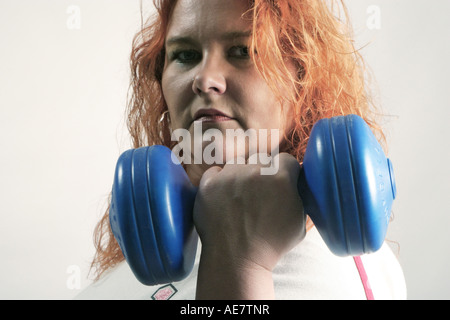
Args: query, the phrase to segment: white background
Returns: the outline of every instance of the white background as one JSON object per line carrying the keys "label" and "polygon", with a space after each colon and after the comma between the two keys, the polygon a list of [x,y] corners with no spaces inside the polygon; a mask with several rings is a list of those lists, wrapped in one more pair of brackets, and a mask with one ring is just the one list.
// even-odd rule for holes
{"label": "white background", "polygon": [[[129,147],[129,140],[124,123],[124,113],[129,80],[128,61],[132,38],[140,23],[139,0],[0,0],[0,274],[0,299],[70,299],[91,282],[87,277],[93,253],[92,235],[95,224],[105,210],[107,197],[110,190],[115,163],[120,153]],[[450,299],[449,209],[450,173],[449,169],[450,105],[449,93],[450,55],[450,2],[446,0],[349,0],[348,4],[358,44],[376,79],[375,91],[377,100],[390,115],[385,124],[387,132],[391,159],[394,163],[399,195],[394,205],[395,220],[390,225],[388,238],[398,243],[410,299]],[[71,9],[79,9],[79,26]],[[73,280],[79,275],[79,288]]]}

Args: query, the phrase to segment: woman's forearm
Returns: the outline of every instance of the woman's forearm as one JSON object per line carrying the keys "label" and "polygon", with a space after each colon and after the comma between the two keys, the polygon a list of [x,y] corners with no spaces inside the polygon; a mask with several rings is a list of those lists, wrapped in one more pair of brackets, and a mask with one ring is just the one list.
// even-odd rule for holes
{"label": "woman's forearm", "polygon": [[197,283],[197,291],[196,298],[200,300],[267,300],[274,299],[274,290],[272,272],[248,261],[239,261],[236,259],[230,258],[218,252],[214,253],[202,250]]}

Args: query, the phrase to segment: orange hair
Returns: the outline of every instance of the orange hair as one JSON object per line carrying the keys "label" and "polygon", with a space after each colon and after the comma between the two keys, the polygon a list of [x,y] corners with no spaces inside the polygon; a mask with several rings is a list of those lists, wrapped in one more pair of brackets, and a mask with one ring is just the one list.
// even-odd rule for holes
{"label": "orange hair", "polygon": [[[253,29],[249,51],[257,69],[280,100],[285,100],[293,105],[293,117],[296,125],[286,138],[289,145],[289,152],[302,162],[309,136],[315,122],[322,118],[348,114],[357,114],[364,118],[383,144],[385,135],[377,124],[378,114],[366,91],[365,70],[361,56],[354,48],[348,14],[343,1],[309,0],[249,0],[249,9],[243,16],[252,20]],[[134,38],[131,56],[131,86],[132,94],[129,100],[127,125],[132,138],[133,147],[137,148],[148,145],[162,144],[172,148],[169,118],[162,115],[168,110],[162,92],[161,82],[165,56],[165,37],[171,14],[176,4],[177,0],[153,0],[157,12]],[[97,251],[91,266],[96,271],[97,279],[107,270],[124,260],[123,256],[110,228],[108,209],[96,227],[94,240]],[[298,72],[294,76],[285,63],[289,60],[294,62]],[[343,11],[345,19],[339,17]]]}

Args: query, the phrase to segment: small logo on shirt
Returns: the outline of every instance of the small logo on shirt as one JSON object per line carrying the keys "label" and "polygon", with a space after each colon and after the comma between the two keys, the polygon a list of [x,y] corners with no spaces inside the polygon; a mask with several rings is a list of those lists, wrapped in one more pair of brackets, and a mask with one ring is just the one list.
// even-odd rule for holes
{"label": "small logo on shirt", "polygon": [[155,300],[170,300],[177,292],[177,290],[171,283],[160,288],[152,295],[152,299]]}

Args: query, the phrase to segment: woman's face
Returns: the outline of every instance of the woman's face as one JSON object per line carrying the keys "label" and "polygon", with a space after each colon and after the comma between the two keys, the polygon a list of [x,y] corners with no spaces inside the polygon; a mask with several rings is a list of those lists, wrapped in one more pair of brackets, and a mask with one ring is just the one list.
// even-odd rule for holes
{"label": "woman's face", "polygon": [[249,129],[268,129],[279,129],[279,136],[281,141],[287,126],[287,107],[282,108],[264,80],[257,71],[248,54],[247,46],[249,42],[252,25],[250,20],[241,17],[248,8],[244,0],[179,0],[171,17],[165,42],[166,54],[162,82],[163,94],[169,110],[172,129],[186,129],[194,136],[194,124],[201,124],[203,132],[210,128],[218,129],[225,135],[227,129],[241,129],[245,132]]}

